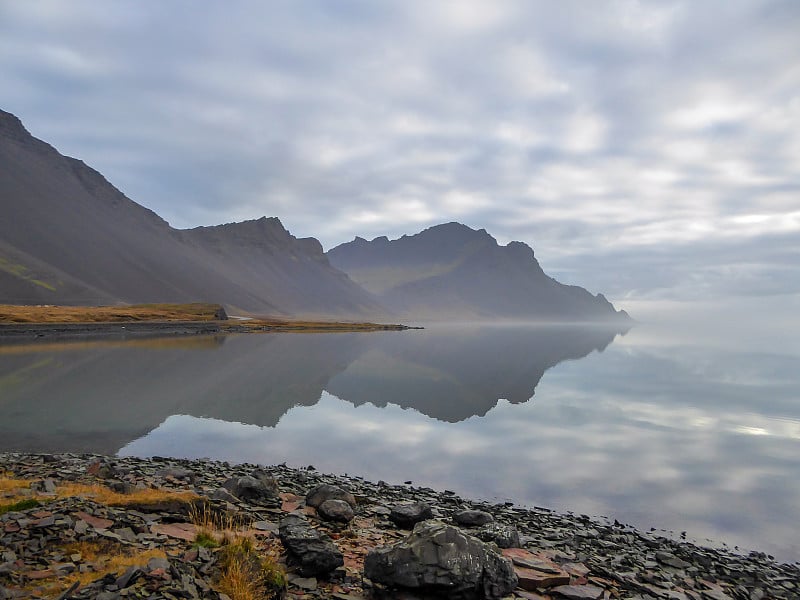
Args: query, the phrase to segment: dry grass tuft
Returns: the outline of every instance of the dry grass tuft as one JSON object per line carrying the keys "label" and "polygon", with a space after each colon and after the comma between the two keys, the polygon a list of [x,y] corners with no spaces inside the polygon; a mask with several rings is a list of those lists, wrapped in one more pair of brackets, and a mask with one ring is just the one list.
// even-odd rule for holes
{"label": "dry grass tuft", "polygon": [[234,600],[274,599],[282,597],[286,582],[285,572],[277,562],[274,555],[268,552],[261,554],[251,538],[243,538],[239,537],[231,541],[220,550],[220,562],[221,572],[217,584],[220,591],[228,595]]}
{"label": "dry grass tuft", "polygon": [[195,540],[195,546],[220,547],[218,551],[220,571],[216,581],[218,589],[235,600],[277,599],[282,597],[286,582],[284,569],[277,562],[281,550],[272,546],[260,547],[248,533],[251,523],[232,513],[215,510],[207,505],[192,508],[190,519],[198,528]]}
{"label": "dry grass tuft", "polygon": [[31,493],[30,488],[31,480],[18,479],[5,473],[0,479],[0,514],[13,510],[17,510],[14,505],[30,500],[35,500],[35,496]]}

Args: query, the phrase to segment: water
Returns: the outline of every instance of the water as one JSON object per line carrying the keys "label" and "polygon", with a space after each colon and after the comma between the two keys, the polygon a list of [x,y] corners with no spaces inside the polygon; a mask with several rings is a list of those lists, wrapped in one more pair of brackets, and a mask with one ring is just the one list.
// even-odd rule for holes
{"label": "water", "polygon": [[176,456],[303,466],[312,464],[320,470],[453,490],[470,497],[504,500],[611,518],[643,528],[659,527],[704,542],[707,538],[771,553],[785,561],[800,560],[797,524],[800,520],[800,353],[793,343],[780,344],[763,329],[751,332],[750,343],[743,343],[741,328],[722,328],[725,335],[702,336],[698,327],[640,325],[622,336],[602,328],[519,326],[437,326],[421,331],[344,334],[276,334],[142,341],[0,346],[0,450],[87,451],[140,456]]}

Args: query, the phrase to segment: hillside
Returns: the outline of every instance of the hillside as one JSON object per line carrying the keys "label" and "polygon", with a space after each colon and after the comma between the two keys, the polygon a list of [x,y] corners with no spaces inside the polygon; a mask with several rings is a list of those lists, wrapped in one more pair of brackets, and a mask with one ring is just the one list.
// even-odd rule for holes
{"label": "hillside", "polygon": [[129,199],[94,170],[78,160],[60,155],[53,147],[31,136],[15,116],[0,110],[0,268],[0,302],[12,304],[96,304],[170,302],[219,302],[235,310],[291,316],[365,317],[379,314],[382,310],[375,299],[331,266],[316,239],[295,239],[276,218],[183,231],[174,229],[156,214]]}
{"label": "hillside", "polygon": [[562,321],[626,321],[630,318],[622,311],[617,311],[601,294],[593,295],[583,288],[561,284],[545,274],[535,257],[533,250],[524,243],[514,241],[503,247],[484,230],[475,230],[458,223],[448,223],[429,228],[420,233],[390,241],[385,236],[369,241],[359,238],[331,249],[328,253],[331,264],[345,272],[356,282],[377,296],[383,304],[406,318],[429,319],[524,319]]}

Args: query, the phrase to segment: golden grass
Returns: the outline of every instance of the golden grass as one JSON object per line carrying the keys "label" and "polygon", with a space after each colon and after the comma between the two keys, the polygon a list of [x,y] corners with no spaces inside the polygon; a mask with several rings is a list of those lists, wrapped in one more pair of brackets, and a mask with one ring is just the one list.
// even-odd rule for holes
{"label": "golden grass", "polygon": [[[168,502],[179,502],[189,505],[200,497],[192,492],[150,488],[135,490],[129,494],[118,493],[103,485],[72,482],[65,482],[56,486],[55,497],[59,499],[74,497],[88,498],[102,504],[120,507],[161,503]],[[33,499],[45,502],[53,498],[48,495],[32,494],[30,490],[31,480],[2,476],[0,480],[0,493],[3,497],[3,506],[27,499]]]}
{"label": "golden grass", "polygon": [[[207,505],[191,505],[189,517],[198,527],[196,544],[211,547],[219,546],[220,571],[215,583],[219,590],[235,600],[248,600],[280,598],[285,588],[285,572],[278,562],[281,550],[276,541],[256,541],[248,530],[251,524],[233,514],[214,510]],[[110,573],[118,574],[133,566],[144,567],[152,557],[165,558],[167,553],[160,549],[138,551],[109,540],[94,541],[84,540],[67,544],[59,548],[65,556],[77,563],[92,565],[92,569],[83,573],[78,571],[60,576],[54,573],[51,578],[28,581],[22,588],[24,592],[56,596],[76,584],[83,586]],[[84,497],[103,504],[122,507],[132,505],[179,501],[188,504],[199,498],[194,493],[159,489],[137,490],[130,494],[120,494],[102,485],[67,482],[56,486],[56,498]],[[31,480],[17,478],[9,473],[1,473],[0,478],[0,492],[13,498],[38,499],[45,501],[53,498],[30,493]]]}
{"label": "golden grass", "polygon": [[122,306],[70,306],[0,305],[0,323],[83,323],[106,322],[156,321],[216,321],[216,313],[221,309],[220,305],[205,303],[190,303],[188,304],[149,304]]}
{"label": "golden grass", "polygon": [[28,480],[15,478],[4,473],[0,478],[0,515],[10,510],[14,510],[13,505],[23,501],[36,499],[29,489],[32,481]]}
{"label": "golden grass", "polygon": [[60,576],[54,575],[52,579],[30,582],[25,588],[28,592],[38,588],[42,593],[55,595],[69,588],[76,582],[82,587],[108,574],[121,574],[131,566],[144,567],[151,558],[166,558],[166,554],[163,550],[155,549],[136,551],[111,541],[80,541],[70,543],[59,548],[67,558],[79,553],[80,559],[76,562],[93,565],[93,569],[82,573],[78,571]]}
{"label": "golden grass", "polygon": [[85,497],[105,505],[122,507],[131,505],[148,504],[176,501],[188,504],[198,499],[197,495],[191,492],[149,488],[134,491],[129,494],[123,494],[116,492],[105,486],[97,484],[87,484],[68,482],[57,486],[56,492],[57,498],[78,497]]}
{"label": "golden grass", "polygon": [[219,552],[220,560],[220,575],[216,583],[219,590],[229,596],[234,600],[255,600],[280,598],[286,582],[284,569],[276,562],[274,552],[257,548],[252,539],[248,538],[236,538],[223,547]]}
{"label": "golden grass", "polygon": [[[191,303],[189,304],[148,304],[124,306],[99,306],[93,307],[0,305],[0,323],[19,324],[97,323],[105,322],[162,321],[190,321],[201,322],[218,320],[216,316],[222,307],[218,304]],[[401,325],[364,322],[344,322],[292,320],[264,317],[259,317],[248,320],[236,320],[220,321],[222,331],[236,331],[301,332],[305,333],[401,330],[407,328]]]}
{"label": "golden grass", "polygon": [[18,490],[30,488],[31,480],[19,479],[15,478],[9,474],[3,473],[0,477],[0,493],[14,492]]}
{"label": "golden grass", "polygon": [[216,583],[218,590],[228,595],[233,600],[250,600],[280,598],[286,582],[284,569],[278,564],[277,559],[280,555],[280,549],[273,544],[260,547],[248,530],[251,524],[231,513],[216,511],[206,504],[198,508],[194,507],[190,513],[190,518],[197,527],[197,531],[194,544],[198,546],[213,547],[221,546],[218,551],[220,570]]}

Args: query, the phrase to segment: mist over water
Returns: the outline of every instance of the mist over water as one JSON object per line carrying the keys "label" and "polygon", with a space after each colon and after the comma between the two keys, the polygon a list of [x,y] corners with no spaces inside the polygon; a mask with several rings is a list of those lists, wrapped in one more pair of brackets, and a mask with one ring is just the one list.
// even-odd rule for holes
{"label": "mist over water", "polygon": [[800,520],[800,378],[797,323],[785,301],[755,313],[743,303],[681,311],[681,306],[654,305],[635,314],[641,323],[624,335],[599,327],[557,326],[444,326],[399,333],[300,335],[248,335],[164,345],[133,344],[0,348],[0,403],[6,418],[0,426],[0,447],[5,450],[91,450],[141,456],[164,455],[304,466],[310,464],[321,470],[454,490],[461,494],[605,516],[643,528],[656,527],[772,553],[782,560],[800,560],[793,524]]}

